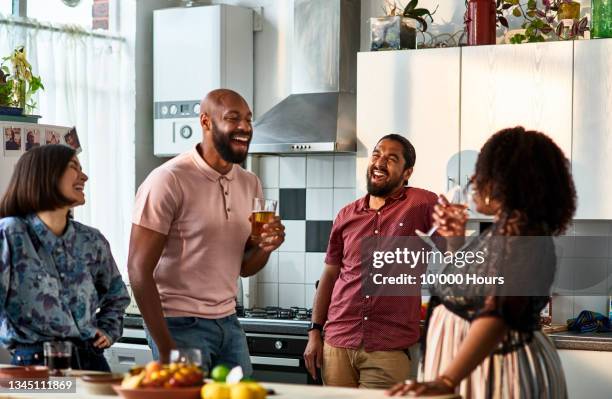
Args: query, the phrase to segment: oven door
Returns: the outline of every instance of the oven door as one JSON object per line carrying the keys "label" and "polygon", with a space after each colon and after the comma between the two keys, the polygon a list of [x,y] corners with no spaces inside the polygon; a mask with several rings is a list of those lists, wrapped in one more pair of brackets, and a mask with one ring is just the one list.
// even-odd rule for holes
{"label": "oven door", "polygon": [[253,378],[258,381],[269,382],[299,384],[321,385],[321,380],[320,376],[315,382],[306,369],[303,358],[292,357],[254,356],[250,357],[253,369]]}

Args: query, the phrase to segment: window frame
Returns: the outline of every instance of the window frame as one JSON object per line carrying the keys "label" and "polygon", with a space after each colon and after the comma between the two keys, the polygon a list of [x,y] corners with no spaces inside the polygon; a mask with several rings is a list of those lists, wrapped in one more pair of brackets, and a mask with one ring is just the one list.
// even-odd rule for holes
{"label": "window frame", "polygon": [[[110,33],[117,33],[119,26],[118,22],[119,18],[118,8],[118,0],[109,0],[109,26],[107,31]],[[17,17],[28,18],[27,11],[27,4],[28,0],[12,0],[12,15]]]}

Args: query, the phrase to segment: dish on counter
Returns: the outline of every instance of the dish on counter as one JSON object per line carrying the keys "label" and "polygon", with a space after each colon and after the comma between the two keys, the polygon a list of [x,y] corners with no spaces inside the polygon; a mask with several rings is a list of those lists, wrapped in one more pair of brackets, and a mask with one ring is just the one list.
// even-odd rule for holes
{"label": "dish on counter", "polygon": [[123,374],[111,373],[95,373],[90,374],[83,374],[79,376],[83,385],[89,393],[100,395],[116,395],[115,391],[112,386],[115,385],[120,384],[123,379]]}

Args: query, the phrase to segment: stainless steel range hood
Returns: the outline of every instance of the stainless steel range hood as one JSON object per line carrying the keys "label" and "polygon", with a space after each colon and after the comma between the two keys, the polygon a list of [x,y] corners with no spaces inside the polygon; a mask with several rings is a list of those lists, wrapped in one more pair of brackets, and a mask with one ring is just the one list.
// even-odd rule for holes
{"label": "stainless steel range hood", "polygon": [[249,153],[260,154],[298,153],[305,152],[356,152],[356,70],[360,33],[360,0],[294,0],[294,29],[292,51],[292,94],[268,111],[254,122],[254,134]]}

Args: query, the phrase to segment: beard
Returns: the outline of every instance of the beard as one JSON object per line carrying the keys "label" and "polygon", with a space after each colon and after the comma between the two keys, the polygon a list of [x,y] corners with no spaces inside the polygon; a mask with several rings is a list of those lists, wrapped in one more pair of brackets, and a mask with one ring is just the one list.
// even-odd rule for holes
{"label": "beard", "polygon": [[228,133],[221,132],[213,120],[211,129],[214,147],[220,155],[222,159],[228,162],[236,164],[241,164],[246,158],[248,154],[248,143],[247,146],[247,150],[243,153],[234,151],[231,146],[231,141],[233,136],[243,134],[245,133],[241,131],[235,131]]}
{"label": "beard", "polygon": [[394,190],[403,185],[403,178],[401,175],[394,179],[390,179],[385,183],[381,185],[374,184],[372,181],[372,173],[370,168],[366,173],[367,189],[368,193],[373,196],[380,197],[385,197],[394,191]]}

